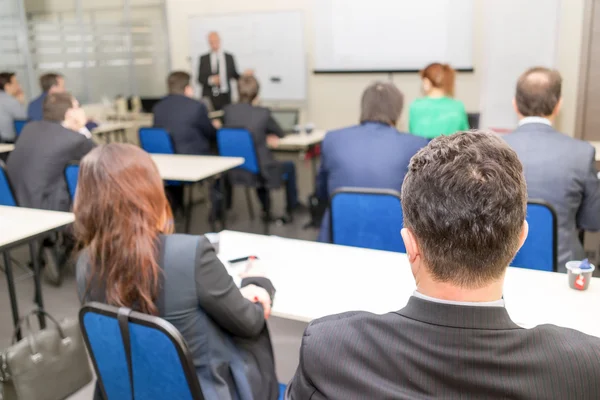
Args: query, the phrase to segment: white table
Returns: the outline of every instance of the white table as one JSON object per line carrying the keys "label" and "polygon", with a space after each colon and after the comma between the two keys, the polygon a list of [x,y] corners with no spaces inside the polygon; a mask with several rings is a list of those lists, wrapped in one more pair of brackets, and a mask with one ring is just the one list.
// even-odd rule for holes
{"label": "white table", "polygon": [[[106,123],[103,123],[90,131],[94,135],[99,136],[105,140],[105,143],[109,143],[112,141],[116,141],[127,142],[126,135],[126,131],[135,127],[135,124],[131,122],[110,122]],[[111,135],[115,135],[114,139]]]}
{"label": "white table", "polygon": [[[222,174],[243,164],[244,158],[209,156],[150,154],[157,167],[163,180],[180,181],[190,183],[196,183]],[[189,233],[191,220],[192,198],[192,189],[188,190],[188,204],[184,209],[186,220],[185,231]],[[226,208],[224,205],[221,209],[222,214],[221,221],[224,230],[226,222]],[[221,191],[225,194],[225,180],[221,178]],[[211,229],[215,232],[215,217],[211,221]]]}
{"label": "white table", "polygon": [[12,152],[14,150],[15,146],[14,144],[0,144],[0,153]]}
{"label": "white table", "polygon": [[[36,241],[74,221],[74,215],[69,213],[14,207],[0,206],[0,252],[3,254],[14,326],[19,320],[19,314],[11,262],[9,254],[10,249],[26,243],[30,244],[30,255],[34,270],[35,298],[39,307],[43,309],[43,300],[41,288],[40,271]],[[40,322],[43,328],[46,324],[42,315]]]}
{"label": "white table", "polygon": [[[228,231],[220,233],[220,258],[225,261],[250,255],[258,256],[277,290],[272,315],[282,318],[305,322],[328,315],[353,310],[363,310],[381,314],[403,308],[415,289],[415,283],[405,254],[356,248]],[[527,328],[540,324],[548,323],[571,328],[600,337],[600,319],[594,316],[594,305],[600,304],[600,278],[593,278],[588,291],[582,292],[569,289],[566,274],[553,273],[514,268],[509,268],[507,273],[504,294],[507,309],[514,321]],[[243,262],[230,270],[233,276],[244,270]]]}

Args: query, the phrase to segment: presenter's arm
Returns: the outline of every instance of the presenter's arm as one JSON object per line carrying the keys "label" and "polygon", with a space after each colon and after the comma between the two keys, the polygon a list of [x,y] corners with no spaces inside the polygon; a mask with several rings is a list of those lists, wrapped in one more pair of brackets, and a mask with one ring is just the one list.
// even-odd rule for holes
{"label": "presenter's arm", "polygon": [[206,86],[209,85],[209,79],[211,75],[210,61],[209,57],[201,56],[200,59],[199,66],[198,81],[202,86]]}
{"label": "presenter's arm", "polygon": [[229,57],[231,61],[230,60],[231,70],[230,74],[232,78],[233,79],[237,80],[239,79],[241,75],[238,73],[237,69],[233,55],[229,54],[228,55]]}

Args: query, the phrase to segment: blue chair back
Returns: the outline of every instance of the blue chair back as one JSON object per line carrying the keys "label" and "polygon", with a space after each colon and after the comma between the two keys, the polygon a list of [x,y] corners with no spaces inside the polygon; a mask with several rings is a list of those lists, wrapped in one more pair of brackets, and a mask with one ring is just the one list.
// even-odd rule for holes
{"label": "blue chair back", "polygon": [[170,134],[164,129],[158,128],[141,127],[138,132],[139,136],[140,145],[146,152],[154,154],[175,154],[174,148]]}
{"label": "blue chair back", "polygon": [[78,181],[79,169],[79,163],[72,163],[67,165],[64,172],[68,190],[72,201],[73,199],[74,201]]}
{"label": "blue chair back", "polygon": [[557,246],[558,242],[557,235],[557,216],[555,211],[551,205],[543,201],[535,200],[529,200],[527,206],[527,215],[526,219],[529,226],[529,234],[524,244],[515,257],[511,266],[544,271],[557,271],[558,264],[557,259]]}
{"label": "blue chair back", "polygon": [[18,206],[10,184],[5,168],[4,163],[0,160],[0,206]]}
{"label": "blue chair back", "polygon": [[342,245],[374,249],[398,252],[407,252],[400,233],[403,226],[403,217],[401,205],[400,194],[394,190],[342,188],[333,193],[330,203],[330,226],[332,243]]}
{"label": "blue chair back", "polygon": [[[176,328],[163,319],[132,311],[129,317],[129,327],[134,391],[135,399],[151,400],[174,399],[188,400],[204,399],[189,350],[183,338]],[[83,306],[79,313],[80,324],[88,351],[92,360],[101,390],[106,399],[132,399],[126,355],[117,317],[119,308],[93,302]]]}
{"label": "blue chair back", "polygon": [[25,119],[15,119],[13,122],[13,124],[16,136],[18,137],[20,134],[23,128],[29,121]]}
{"label": "blue chair back", "polygon": [[244,164],[238,167],[253,174],[259,174],[260,170],[254,142],[251,134],[248,130],[239,128],[222,128],[217,133],[217,143],[220,156],[229,157],[240,157],[245,159]]}

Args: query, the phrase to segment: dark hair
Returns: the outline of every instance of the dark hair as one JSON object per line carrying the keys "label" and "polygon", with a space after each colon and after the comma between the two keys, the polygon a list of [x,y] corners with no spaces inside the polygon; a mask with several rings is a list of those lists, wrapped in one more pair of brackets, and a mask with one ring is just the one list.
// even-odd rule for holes
{"label": "dark hair", "polygon": [[238,85],[239,103],[251,103],[258,95],[260,88],[260,86],[257,80],[254,76],[243,76],[238,79]]}
{"label": "dark hair", "polygon": [[403,107],[403,94],[396,86],[390,83],[379,82],[375,82],[364,90],[361,101],[361,109],[360,122],[379,122],[391,125],[396,125],[400,117]]}
{"label": "dark hair", "polygon": [[90,263],[90,273],[87,290],[101,288],[108,304],[133,308],[149,314],[157,314],[156,300],[160,281],[157,249],[159,233],[172,233],[172,214],[158,170],[148,153],[134,145],[117,143],[96,147],[81,160],[77,191],[74,203],[75,222],[74,227],[80,248],[86,249]]}
{"label": "dark hair", "polygon": [[43,116],[44,120],[52,121],[57,122],[63,122],[65,119],[66,112],[73,107],[75,99],[68,91],[63,93],[52,93],[47,96],[46,97],[43,103]]}
{"label": "dark hair", "polygon": [[501,276],[518,251],[520,234],[526,215],[527,191],[521,163],[517,155],[504,141],[494,134],[480,131],[466,131],[435,139],[412,158],[402,188],[402,207],[405,226],[413,232],[420,247],[423,260],[435,280],[463,287],[475,288],[482,287]]}
{"label": "dark hair", "polygon": [[15,73],[11,72],[1,72],[0,75],[0,90],[4,91],[5,89],[5,85],[10,83],[12,79],[15,75]]}
{"label": "dark hair", "polygon": [[63,77],[62,76],[62,75],[55,73],[49,73],[42,75],[39,80],[40,84],[41,87],[43,92],[48,92],[53,86],[58,84],[58,79]]}
{"label": "dark hair", "polygon": [[169,74],[167,81],[167,83],[169,94],[184,94],[186,87],[190,85],[191,77],[189,73],[182,71],[176,71]]}
{"label": "dark hair", "polygon": [[542,117],[551,115],[559,102],[561,97],[562,78],[559,71],[543,67],[535,67],[528,70],[521,75],[517,83],[515,99],[519,113],[524,117],[531,116],[538,116]]}
{"label": "dark hair", "polygon": [[420,72],[420,74],[422,79],[428,79],[431,83],[433,87],[442,89],[446,95],[451,97],[454,96],[455,78],[456,72],[449,64],[433,63]]}

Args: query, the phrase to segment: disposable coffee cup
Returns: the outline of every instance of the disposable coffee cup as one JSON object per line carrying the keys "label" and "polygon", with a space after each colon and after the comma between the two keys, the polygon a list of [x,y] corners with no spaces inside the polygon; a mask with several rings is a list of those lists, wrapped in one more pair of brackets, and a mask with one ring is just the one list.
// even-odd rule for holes
{"label": "disposable coffee cup", "polygon": [[220,245],[220,238],[218,233],[205,233],[205,236],[209,241],[213,247],[217,255],[218,253],[219,255]]}
{"label": "disposable coffee cup", "polygon": [[584,269],[580,268],[581,264],[581,261],[568,261],[566,265],[568,276],[569,287],[573,289],[583,291],[588,289],[595,267],[594,265],[590,264],[590,268]]}

